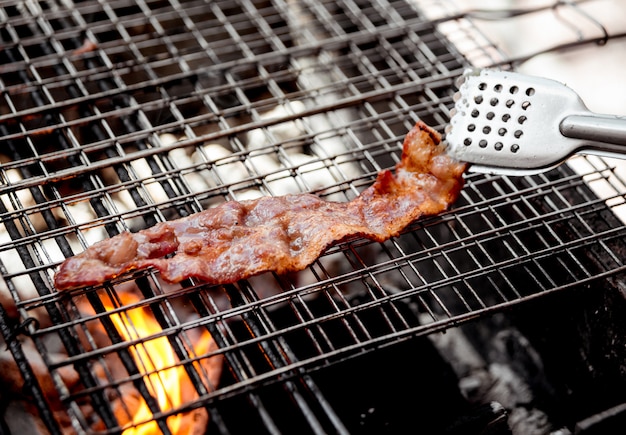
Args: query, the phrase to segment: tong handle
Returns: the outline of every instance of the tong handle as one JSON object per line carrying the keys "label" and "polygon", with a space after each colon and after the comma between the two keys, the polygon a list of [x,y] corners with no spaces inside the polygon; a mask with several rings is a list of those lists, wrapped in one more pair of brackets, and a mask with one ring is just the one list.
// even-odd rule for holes
{"label": "tong handle", "polygon": [[603,155],[610,157],[615,157],[626,159],[626,117],[607,115],[601,115],[593,113],[566,116],[560,123],[559,128],[562,135],[566,137],[585,141],[585,145],[584,150],[594,154]]}

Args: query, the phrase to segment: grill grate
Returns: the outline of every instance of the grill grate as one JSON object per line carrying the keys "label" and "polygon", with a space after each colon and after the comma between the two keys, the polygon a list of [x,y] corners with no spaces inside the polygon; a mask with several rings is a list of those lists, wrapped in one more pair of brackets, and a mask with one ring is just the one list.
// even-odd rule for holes
{"label": "grill grate", "polygon": [[[471,175],[453,211],[416,222],[401,235],[382,244],[352,239],[330,249],[306,271],[289,277],[268,274],[234,285],[211,287],[190,280],[172,287],[150,271],[122,277],[101,287],[58,294],[51,283],[58,263],[104,237],[188,215],[227,200],[310,191],[330,200],[350,200],[372,181],[377,172],[399,161],[403,136],[419,118],[442,132],[452,101],[454,80],[474,58],[464,56],[437,24],[452,24],[494,64],[503,62],[494,45],[484,46],[461,15],[431,19],[406,0],[286,1],[281,0],[175,1],[31,1],[3,3],[0,9],[0,132],[3,143],[0,158],[0,271],[3,277],[0,317],[3,335],[36,404],[42,422],[51,433],[100,431],[117,434],[129,419],[127,397],[143,398],[162,433],[173,433],[171,415],[207,407],[210,433],[237,433],[252,424],[269,432],[349,432],[411,422],[413,407],[424,409],[423,425],[439,429],[442,422],[428,419],[428,410],[444,405],[453,413],[461,404],[448,376],[436,370],[437,357],[419,337],[556,293],[593,286],[613,286],[624,271],[625,229],[612,211],[624,203],[624,186],[602,159],[583,159],[589,170],[581,174],[565,166],[546,174],[516,178]],[[154,391],[169,366],[181,366],[195,399],[165,409]],[[159,379],[146,375],[152,370],[138,354],[162,338],[174,350]],[[379,398],[389,397],[398,383],[422,390],[425,398],[401,404],[382,417],[362,410],[386,408]],[[132,314],[145,311],[159,326],[146,337],[138,336]],[[613,189],[608,198],[599,199],[589,186],[601,182]],[[216,345],[200,351],[194,345],[206,330]],[[211,375],[211,362],[224,359],[220,383]],[[351,377],[336,369],[349,361],[360,361]],[[371,367],[394,366],[393,373],[381,374]],[[435,387],[409,374],[426,373]],[[359,391],[377,397],[377,401],[359,400]]]}

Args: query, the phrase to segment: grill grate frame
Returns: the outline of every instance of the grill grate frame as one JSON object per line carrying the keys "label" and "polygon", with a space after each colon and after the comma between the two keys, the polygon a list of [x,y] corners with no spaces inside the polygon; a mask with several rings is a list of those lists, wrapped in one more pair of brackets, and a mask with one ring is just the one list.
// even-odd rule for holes
{"label": "grill grate frame", "polygon": [[[565,166],[547,174],[518,178],[469,175],[461,197],[452,211],[414,223],[400,236],[382,244],[355,239],[332,247],[298,279],[270,276],[212,289],[192,281],[172,289],[150,272],[125,276],[100,288],[57,294],[52,285],[53,270],[62,259],[89,246],[95,240],[193,213],[214,204],[255,194],[274,195],[284,189],[312,191],[328,199],[349,200],[372,181],[376,172],[398,161],[404,135],[419,118],[441,131],[447,120],[456,78],[470,62],[417,8],[403,1],[288,2],[278,1],[145,1],[74,2],[54,1],[6,2],[0,9],[2,48],[0,129],[7,154],[0,165],[0,216],[5,235],[0,248],[0,268],[10,300],[2,302],[5,311],[14,306],[17,316],[2,313],[3,333],[16,360],[27,361],[25,347],[8,333],[29,318],[50,319],[44,324],[26,323],[24,329],[51,376],[74,430],[87,432],[96,417],[113,433],[121,430],[109,402],[131,384],[143,394],[164,434],[168,415],[206,405],[213,431],[227,433],[240,425],[221,402],[251,409],[251,417],[270,432],[305,427],[313,433],[353,429],[338,412],[323,378],[316,375],[347,360],[394,354],[412,339],[558,292],[597,284],[624,272],[624,228],[610,210],[624,203],[624,184],[612,176],[612,197],[599,199],[588,185],[606,182],[613,169],[600,159],[589,159],[589,172],[578,175]],[[159,336],[165,336],[199,393],[199,401],[161,413],[130,350]],[[102,301],[117,301],[119,314],[139,306],[151,312],[161,327],[161,332],[131,344],[122,339]],[[192,362],[224,354],[227,381],[216,387]],[[208,329],[220,349],[197,357],[189,347],[196,329]],[[93,371],[116,354],[127,371],[121,378],[111,373],[104,384]],[[50,432],[62,431],[43,394],[34,394]],[[79,373],[83,388],[73,392],[62,375],[70,367]],[[110,345],[99,346],[90,325],[104,324]],[[131,304],[121,303],[118,293],[129,286],[142,300]],[[56,361],[50,348],[60,340],[67,357]],[[214,158],[206,144],[216,144],[229,152]],[[298,135],[283,139],[280,128],[295,125]],[[192,305],[196,318],[181,317],[180,305]],[[484,50],[494,64],[501,62],[495,46]],[[27,378],[38,379],[31,363],[20,367]],[[84,416],[82,405],[87,399],[98,415]],[[296,157],[303,149],[310,158],[303,165]],[[313,183],[322,171],[326,177],[323,186]],[[268,169],[261,164],[270,159],[281,164]],[[248,143],[252,134],[263,146],[253,147]],[[445,22],[467,23],[460,15]],[[266,116],[278,106],[284,111]],[[84,302],[94,313],[85,314]]]}

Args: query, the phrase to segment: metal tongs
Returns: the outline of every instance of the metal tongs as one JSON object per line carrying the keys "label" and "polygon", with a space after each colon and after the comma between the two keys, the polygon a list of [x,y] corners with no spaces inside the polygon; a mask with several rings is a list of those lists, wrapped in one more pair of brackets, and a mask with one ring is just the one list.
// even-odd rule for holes
{"label": "metal tongs", "polygon": [[509,175],[524,175],[540,173],[556,167],[573,154],[589,154],[626,159],[626,117],[596,114],[589,111],[579,96],[571,89],[556,81],[508,71],[484,69],[470,69],[465,72],[459,81],[455,105],[445,137],[450,153],[459,160],[470,163],[469,170],[475,172]]}

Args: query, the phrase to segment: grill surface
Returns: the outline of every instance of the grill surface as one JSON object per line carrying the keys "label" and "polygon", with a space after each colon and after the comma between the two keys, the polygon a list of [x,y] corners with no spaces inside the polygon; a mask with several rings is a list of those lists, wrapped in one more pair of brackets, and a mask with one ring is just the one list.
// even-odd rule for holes
{"label": "grill surface", "polygon": [[[0,173],[0,271],[4,280],[1,321],[3,335],[44,425],[52,432],[87,432],[95,425],[114,434],[121,429],[111,404],[131,385],[149,402],[163,432],[168,433],[164,418],[187,409],[208,407],[211,433],[238,433],[253,424],[260,432],[369,432],[412,425],[414,409],[421,409],[420,425],[441,430],[438,409],[457,416],[465,406],[450,374],[439,369],[440,358],[422,337],[472,320],[565,294],[572,298],[595,289],[621,289],[626,230],[611,210],[623,204],[625,188],[602,159],[584,159],[588,172],[575,174],[567,165],[544,175],[514,178],[469,175],[460,200],[450,212],[413,223],[402,235],[382,244],[356,239],[332,247],[306,271],[290,277],[266,275],[234,285],[212,288],[191,280],[172,287],[150,272],[134,274],[97,288],[58,294],[51,283],[56,265],[102,238],[191,214],[227,200],[310,191],[332,200],[349,200],[373,181],[376,173],[398,161],[404,135],[419,118],[442,132],[447,121],[456,79],[477,53],[500,64],[496,47],[481,45],[462,16],[440,20],[458,25],[458,35],[441,34],[438,26],[407,1],[253,1],[47,1],[3,2],[0,8],[0,133],[2,137]],[[200,398],[165,412],[155,403],[132,350],[157,337],[166,337]],[[114,305],[122,315],[133,307],[144,307],[160,324],[159,332],[128,343],[114,324],[104,304]],[[217,387],[196,363],[214,355],[224,355],[223,376]],[[219,349],[197,356],[189,345],[200,330],[209,330]],[[416,394],[409,402],[387,407],[385,401],[397,394],[398,384]],[[49,371],[61,406],[48,397],[39,370]],[[456,50],[455,40],[476,41],[469,59]],[[604,183],[614,192],[609,198],[598,199],[589,186]],[[99,373],[117,357],[124,373]],[[68,385],[66,372],[78,373],[80,381]],[[137,302],[123,302],[121,293],[137,294]],[[106,335],[105,346],[93,330]]]}

